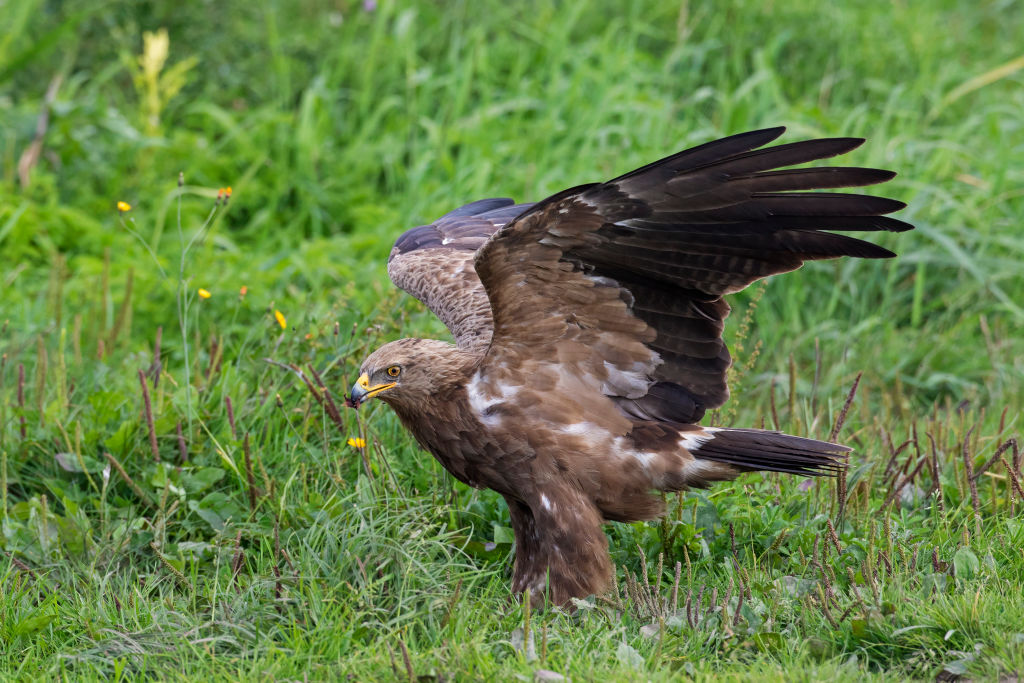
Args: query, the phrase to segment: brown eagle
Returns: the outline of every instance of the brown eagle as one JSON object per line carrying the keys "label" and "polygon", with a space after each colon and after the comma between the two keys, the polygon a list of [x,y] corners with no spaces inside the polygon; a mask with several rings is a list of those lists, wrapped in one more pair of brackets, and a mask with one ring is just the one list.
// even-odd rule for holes
{"label": "brown eagle", "polygon": [[602,523],[651,519],[663,513],[660,495],[760,470],[810,475],[832,474],[844,466],[848,447],[771,431],[700,427],[705,411],[722,406],[729,394],[725,376],[732,359],[721,335],[729,307],[723,298],[761,278],[799,268],[804,261],[839,257],[888,258],[895,254],[874,244],[828,231],[906,231],[913,226],[883,215],[905,207],[902,202],[866,195],[805,190],[871,185],[892,179],[891,171],[853,167],[783,168],[848,152],[864,142],[855,138],[819,139],[761,148],[785,132],[781,127],[735,135],[683,151],[604,183],[580,185],[533,204],[516,204],[510,199],[483,199],[458,208],[429,225],[413,228],[399,237],[387,260],[390,279],[433,311],[453,333],[456,343],[414,338],[390,342],[368,355],[348,402],[354,407],[375,396],[389,404],[419,443],[462,483],[499,492],[508,504],[517,549],[511,589],[559,604],[608,589],[613,573]]}

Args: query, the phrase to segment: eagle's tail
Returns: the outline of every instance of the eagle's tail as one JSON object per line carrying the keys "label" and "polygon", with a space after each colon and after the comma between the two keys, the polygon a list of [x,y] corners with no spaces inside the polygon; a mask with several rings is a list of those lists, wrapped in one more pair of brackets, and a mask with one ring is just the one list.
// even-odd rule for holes
{"label": "eagle's tail", "polygon": [[750,429],[705,428],[699,439],[700,443],[689,447],[689,452],[698,459],[709,460],[729,465],[740,471],[772,471],[811,476],[834,476],[845,467],[850,448],[839,444],[784,434],[780,432]]}

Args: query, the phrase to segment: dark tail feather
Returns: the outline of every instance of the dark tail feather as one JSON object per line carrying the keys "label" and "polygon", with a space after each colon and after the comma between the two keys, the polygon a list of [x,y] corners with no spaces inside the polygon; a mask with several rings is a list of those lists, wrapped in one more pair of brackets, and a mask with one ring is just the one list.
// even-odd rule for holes
{"label": "dark tail feather", "polygon": [[771,471],[813,476],[834,476],[845,467],[850,448],[842,445],[770,431],[750,429],[718,429],[710,439],[690,451],[694,457],[728,464],[742,471]]}

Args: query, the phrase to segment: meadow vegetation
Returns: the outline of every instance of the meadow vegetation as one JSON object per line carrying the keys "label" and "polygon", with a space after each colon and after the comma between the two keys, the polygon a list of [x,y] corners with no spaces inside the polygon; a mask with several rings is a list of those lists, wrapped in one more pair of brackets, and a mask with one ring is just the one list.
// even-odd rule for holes
{"label": "meadow vegetation", "polygon": [[[1024,492],[1021,479],[1024,358],[1024,164],[1024,14],[1010,2],[590,2],[552,3],[268,0],[264,2],[162,3],[22,0],[0,4],[0,565],[0,674],[5,678],[187,679],[532,680],[539,669],[581,680],[757,679],[764,680],[999,679],[1024,672]],[[672,497],[664,522],[609,525],[619,593],[579,602],[575,611],[529,610],[508,595],[511,536],[501,498],[457,483],[410,439],[384,405],[345,411],[340,402],[367,350],[399,336],[444,336],[441,324],[387,281],[383,263],[397,234],[485,195],[534,200],[571,185],[607,178],[713,137],[783,123],[790,140],[832,135],[865,136],[868,141],[842,163],[898,170],[881,193],[906,201],[914,232],[876,237],[898,260],[818,262],[733,297],[734,400],[712,418],[718,424],[774,428],[855,446],[847,477],[837,481],[757,475]]]}

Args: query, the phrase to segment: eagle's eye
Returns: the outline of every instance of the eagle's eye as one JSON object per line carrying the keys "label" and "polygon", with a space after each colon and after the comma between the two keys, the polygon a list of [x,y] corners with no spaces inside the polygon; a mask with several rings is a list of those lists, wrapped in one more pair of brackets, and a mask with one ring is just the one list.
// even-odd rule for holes
{"label": "eagle's eye", "polygon": [[397,378],[401,373],[401,367],[396,365],[394,366],[390,366],[386,371],[389,376],[393,378]]}

